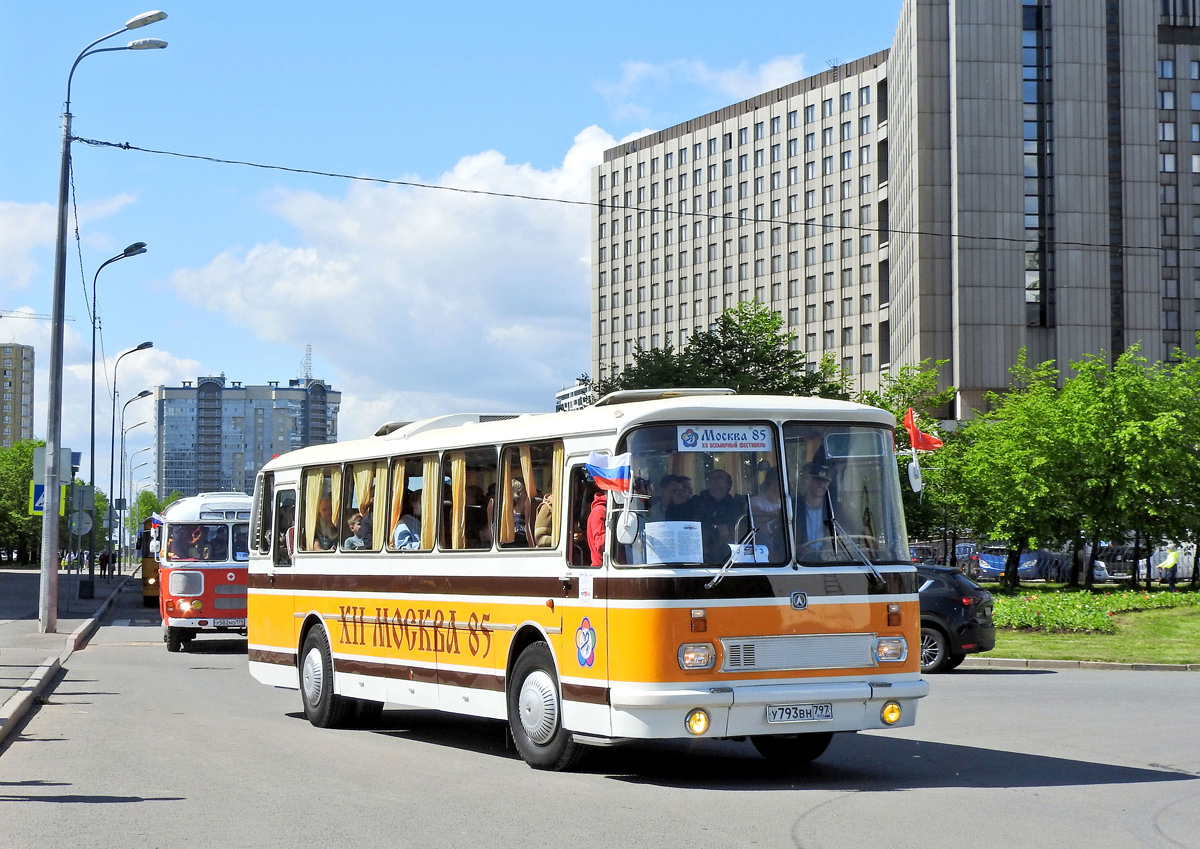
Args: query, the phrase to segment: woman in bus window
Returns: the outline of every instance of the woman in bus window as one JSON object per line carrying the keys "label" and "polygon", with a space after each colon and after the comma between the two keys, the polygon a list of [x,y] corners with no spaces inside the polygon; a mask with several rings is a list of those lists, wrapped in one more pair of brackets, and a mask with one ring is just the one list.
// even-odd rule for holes
{"label": "woman in bus window", "polygon": [[318,515],[314,538],[317,548],[324,550],[332,550],[338,542],[338,530],[332,519],[332,504],[330,495],[323,495],[318,502]]}
{"label": "woman in bus window", "polygon": [[393,547],[398,550],[418,550],[421,546],[421,493],[405,490],[401,505],[401,516],[394,530]]}

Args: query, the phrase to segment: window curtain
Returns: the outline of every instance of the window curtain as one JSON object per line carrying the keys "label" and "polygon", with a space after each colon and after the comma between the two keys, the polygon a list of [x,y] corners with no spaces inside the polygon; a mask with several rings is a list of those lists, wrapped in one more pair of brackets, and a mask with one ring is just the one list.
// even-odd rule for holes
{"label": "window curtain", "polygon": [[340,528],[341,524],[341,467],[335,466],[327,469],[327,474],[329,481],[329,489],[331,500],[331,513],[332,521],[335,526]]}
{"label": "window curtain", "polygon": [[315,548],[315,534],[318,516],[318,504],[320,499],[324,478],[320,471],[313,471],[305,474],[304,528],[303,550],[311,550]]}
{"label": "window curtain", "polygon": [[462,452],[456,452],[451,455],[452,510],[451,517],[451,548],[459,550],[466,548],[466,458]]}
{"label": "window curtain", "polygon": [[563,479],[564,449],[562,442],[555,442],[553,449],[553,465],[551,477],[552,511],[552,547],[556,547],[560,537],[561,519],[561,511],[558,506],[564,503]]}
{"label": "window curtain", "polygon": [[401,458],[396,461],[393,469],[390,520],[387,526],[388,530],[388,548],[392,547],[395,536],[395,531],[400,521],[404,493],[407,486],[407,461]]}
{"label": "window curtain", "polygon": [[421,549],[426,550],[432,550],[434,545],[435,519],[440,514],[436,506],[441,497],[441,478],[438,465],[438,458],[435,454],[424,457],[423,467],[423,479],[421,533]]}
{"label": "window curtain", "polygon": [[504,455],[500,488],[501,489],[499,501],[501,505],[499,527],[500,528],[500,545],[512,544],[515,539],[515,528],[512,477],[512,449],[505,451]]}

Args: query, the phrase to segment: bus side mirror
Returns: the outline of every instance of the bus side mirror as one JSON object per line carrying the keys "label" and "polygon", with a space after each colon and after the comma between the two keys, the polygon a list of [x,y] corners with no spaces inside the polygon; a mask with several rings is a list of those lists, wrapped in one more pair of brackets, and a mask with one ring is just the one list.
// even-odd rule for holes
{"label": "bus side mirror", "polygon": [[633,543],[637,537],[638,529],[638,515],[627,508],[622,510],[618,517],[616,529],[616,533],[617,541],[623,545],[628,545]]}
{"label": "bus side mirror", "polygon": [[158,539],[152,539],[150,543],[149,549],[152,555],[157,556],[160,550],[160,544]]}
{"label": "bus side mirror", "polygon": [[908,477],[911,489],[915,493],[920,493],[923,488],[923,483],[920,469],[918,464],[914,461],[908,465]]}

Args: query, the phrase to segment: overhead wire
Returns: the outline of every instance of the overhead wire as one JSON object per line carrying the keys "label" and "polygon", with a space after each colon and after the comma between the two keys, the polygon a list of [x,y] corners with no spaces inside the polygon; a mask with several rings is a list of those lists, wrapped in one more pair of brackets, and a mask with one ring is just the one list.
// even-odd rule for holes
{"label": "overhead wire", "polygon": [[[125,142],[113,142],[73,136],[72,140],[91,146],[113,148],[150,154],[297,174],[427,190],[595,208],[605,211],[643,212],[665,214],[665,210],[637,205],[612,205],[600,200],[583,200],[435,184],[416,181],[391,179],[255,162],[142,147]],[[885,232],[882,228],[836,223],[818,223],[811,219],[802,220],[792,219],[792,213],[768,219],[734,217],[730,215],[696,212],[671,211],[671,215],[693,219],[730,222],[731,226],[778,223],[782,222],[819,228],[821,232],[851,231],[863,234],[885,233],[918,237],[922,236],[989,243],[1025,245],[1028,241],[1025,237],[902,229],[889,226]],[[1053,244],[1056,248],[1102,249],[1106,251],[1117,249],[1126,252],[1160,252],[1160,246],[1056,239]]]}

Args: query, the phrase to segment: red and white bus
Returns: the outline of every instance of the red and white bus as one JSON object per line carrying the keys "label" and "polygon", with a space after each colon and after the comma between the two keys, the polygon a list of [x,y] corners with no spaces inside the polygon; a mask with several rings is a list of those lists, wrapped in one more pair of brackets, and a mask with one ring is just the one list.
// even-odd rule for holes
{"label": "red and white bus", "polygon": [[252,502],[250,497],[241,492],[216,492],[182,499],[167,506],[163,511],[158,550],[160,611],[168,652],[178,652],[201,632],[246,633],[246,615],[248,548],[248,526]]}

